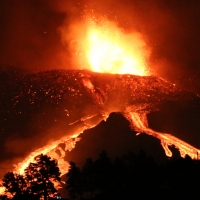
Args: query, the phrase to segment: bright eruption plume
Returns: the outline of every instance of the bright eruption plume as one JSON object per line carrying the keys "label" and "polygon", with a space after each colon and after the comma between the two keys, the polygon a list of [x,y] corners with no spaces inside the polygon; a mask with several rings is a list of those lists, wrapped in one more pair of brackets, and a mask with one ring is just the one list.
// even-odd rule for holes
{"label": "bright eruption plume", "polygon": [[[45,101],[45,107],[49,106],[50,108],[58,106],[56,112],[60,109],[61,117],[65,111],[67,114],[63,119],[69,127],[74,127],[72,132],[68,132],[67,135],[55,140],[54,142],[36,150],[16,166],[15,172],[22,174],[29,163],[33,161],[34,157],[41,153],[46,154],[58,160],[58,164],[62,174],[66,173],[68,169],[68,162],[64,159],[66,156],[66,152],[74,148],[80,134],[85,130],[94,127],[102,120],[106,120],[111,112],[120,112],[130,121],[131,127],[139,132],[143,132],[153,136],[159,139],[168,157],[172,155],[167,146],[173,145],[180,150],[181,156],[185,156],[187,154],[195,159],[200,150],[169,134],[155,132],[148,127],[146,116],[158,104],[164,100],[174,101],[191,99],[190,94],[184,93],[172,84],[156,77],[151,77],[146,63],[148,59],[149,51],[144,41],[139,33],[126,33],[114,24],[108,21],[99,23],[90,20],[77,28],[76,24],[72,26],[71,30],[76,37],[76,41],[71,43],[70,47],[74,53],[73,60],[78,62],[81,67],[89,66],[86,71],[77,70],[71,71],[51,71],[22,75],[23,82],[14,82],[13,85],[19,85],[20,87],[16,89],[10,102],[13,110],[16,109],[15,117],[18,118],[18,113],[23,114],[23,107],[18,106],[20,101],[28,101],[26,109],[30,107],[32,112],[39,108]],[[63,41],[70,37],[66,35],[65,29],[62,29]],[[2,89],[1,94],[6,96],[6,92]],[[64,148],[59,146],[60,144],[64,144]],[[11,113],[12,111],[7,112],[7,109],[4,113]],[[21,79],[17,76],[16,81]],[[43,95],[42,98],[36,95]],[[8,85],[12,87],[12,83]]]}
{"label": "bright eruption plume", "polygon": [[[92,18],[86,18],[86,20],[80,24],[75,24],[71,26],[71,33],[74,37],[70,38],[72,42],[71,47],[72,51],[75,52],[74,60],[78,61],[80,68],[102,73],[123,74],[131,74],[143,76],[150,75],[147,63],[148,58],[150,51],[145,42],[141,34],[137,32],[127,33],[121,28],[117,26],[114,22],[109,21],[105,19],[96,20]],[[68,36],[65,29],[62,29],[63,41],[67,40]]]}
{"label": "bright eruption plume", "polygon": [[[88,30],[87,37],[87,45],[84,45],[88,48],[85,50],[87,58],[91,67],[91,70],[96,72],[118,74],[127,74],[144,75],[148,75],[144,52],[144,48],[145,44],[140,35],[136,33],[134,34],[126,34],[122,32],[119,28],[115,27],[108,22],[108,27],[100,26],[95,25]],[[139,52],[138,48],[142,48]]]}

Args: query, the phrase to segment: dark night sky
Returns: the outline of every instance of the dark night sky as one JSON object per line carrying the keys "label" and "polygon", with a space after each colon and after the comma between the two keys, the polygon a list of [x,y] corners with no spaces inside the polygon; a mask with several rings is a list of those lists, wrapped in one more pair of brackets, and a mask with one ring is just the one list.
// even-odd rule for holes
{"label": "dark night sky", "polygon": [[[74,1],[64,0],[0,0],[0,66],[1,70],[19,68],[30,70],[63,69],[76,69],[71,60],[68,44],[62,42],[61,34],[59,30],[63,25],[67,26],[77,21],[81,20],[85,12],[93,12],[108,18],[109,20],[114,21],[127,32],[137,31],[140,32],[151,49],[151,55],[148,63],[154,74],[164,78],[180,86],[189,90],[200,94],[200,68],[199,70],[200,62],[200,0],[144,0],[101,0],[97,1],[87,0],[72,0]],[[155,117],[160,123],[156,124],[150,120],[150,124],[159,131],[167,131],[171,133],[178,134],[184,133],[182,138],[188,138],[188,132],[193,126],[191,141],[199,148],[199,143],[195,138],[193,134],[200,130],[196,116],[200,116],[200,112],[188,121],[187,115],[180,119],[181,113],[187,112],[187,109],[180,112],[175,110],[169,115],[167,107],[161,114],[154,113]],[[92,137],[93,129],[90,136],[86,137],[92,144],[99,143],[101,147],[106,147],[105,142],[105,137]],[[84,149],[82,156],[87,156],[93,147],[87,149],[85,140],[77,147],[77,151]],[[117,138],[109,135],[109,140],[106,141],[108,145],[115,139],[116,150],[121,139],[119,135]],[[160,122],[159,119],[163,117],[163,113],[169,116],[165,123]],[[139,145],[143,143],[134,138],[127,136],[132,141]],[[170,129],[175,123],[179,129],[183,123],[182,130]],[[96,130],[98,135],[101,130],[105,130],[107,125],[103,124],[100,129]],[[70,156],[79,159],[78,154],[71,152]],[[129,146],[124,139],[121,149],[125,145]],[[144,143],[148,144],[148,139],[144,138]],[[129,130],[126,130],[128,135],[133,133]],[[96,155],[101,150],[97,148]],[[158,142],[153,141],[157,146]],[[176,118],[181,120],[172,120]],[[195,119],[195,126],[193,123]]]}

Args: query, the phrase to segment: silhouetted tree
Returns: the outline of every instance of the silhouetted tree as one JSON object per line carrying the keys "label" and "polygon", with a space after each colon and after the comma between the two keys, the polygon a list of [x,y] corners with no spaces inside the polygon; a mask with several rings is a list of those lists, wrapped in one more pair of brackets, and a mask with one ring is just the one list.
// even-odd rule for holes
{"label": "silhouetted tree", "polygon": [[107,189],[111,187],[113,180],[113,165],[110,159],[107,155],[106,151],[102,151],[102,152],[99,156],[99,157],[95,162],[96,179],[96,183],[98,188],[100,189],[101,193],[106,193]]}
{"label": "silhouetted tree", "polygon": [[165,167],[168,184],[170,187],[170,192],[172,196],[177,199],[178,198],[195,199],[199,199],[200,197],[199,189],[200,187],[200,165],[199,161],[192,160],[187,154],[185,158],[178,158],[170,159],[166,166]]}
{"label": "silhouetted tree", "polygon": [[82,168],[83,184],[84,182],[83,187],[84,195],[87,199],[88,198],[92,199],[94,197],[94,193],[96,189],[97,191],[96,181],[95,183],[96,179],[96,175],[95,166],[93,160],[91,158],[87,158],[83,167]]}
{"label": "silhouetted tree", "polygon": [[54,183],[58,184],[61,180],[60,175],[61,174],[57,165],[57,162],[46,155],[40,154],[34,158],[35,162],[36,163],[30,163],[28,167],[25,169],[25,173],[26,181],[28,182],[27,189],[30,193],[40,197],[43,196],[45,200],[47,200],[48,197],[53,195],[56,194],[57,190],[55,187]]}
{"label": "silhouetted tree", "polygon": [[23,176],[12,172],[9,172],[5,174],[3,179],[2,180],[2,185],[6,188],[6,192],[10,193],[13,196],[18,196],[24,193],[25,193],[26,187],[27,187],[26,182]]}
{"label": "silhouetted tree", "polygon": [[77,165],[73,162],[70,162],[70,167],[68,172],[66,176],[67,176],[68,180],[67,178],[66,184],[66,188],[69,192],[69,196],[73,199],[80,198],[82,196],[83,192],[83,178],[80,168],[76,166]]}
{"label": "silhouetted tree", "polygon": [[50,196],[53,196],[53,194],[56,194],[57,190],[54,185],[54,183],[59,184],[61,179],[60,178],[60,172],[56,161],[45,155],[41,154],[42,155],[39,155],[34,158],[35,162],[34,163],[30,163],[28,167],[25,169],[25,173],[24,175],[20,175],[12,172],[9,172],[5,174],[3,179],[2,180],[2,185],[6,188],[5,191],[8,195],[9,192],[13,197],[13,199],[17,200],[38,199],[43,195],[45,200]]}
{"label": "silhouetted tree", "polygon": [[168,160],[168,162],[162,165],[158,165],[151,156],[147,156],[144,151],[140,151],[137,155],[131,152],[121,157],[116,158],[114,162],[110,160],[105,151],[103,151],[100,155],[98,159],[94,161],[90,158],[87,159],[81,170],[72,161],[70,164],[70,169],[68,173],[67,187],[71,193],[71,198],[79,198],[83,197],[87,199],[100,200],[108,200],[112,199],[119,200],[127,200],[131,199],[140,200],[152,199],[156,200],[181,199],[199,199],[200,195],[199,191],[200,185],[200,161],[192,160],[188,155],[184,158],[174,157]]}

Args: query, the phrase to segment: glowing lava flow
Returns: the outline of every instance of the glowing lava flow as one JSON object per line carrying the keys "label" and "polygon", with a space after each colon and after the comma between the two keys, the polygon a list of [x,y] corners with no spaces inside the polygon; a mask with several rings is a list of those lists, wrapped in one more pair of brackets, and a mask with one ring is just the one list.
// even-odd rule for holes
{"label": "glowing lava flow", "polygon": [[[92,21],[92,22],[87,30],[86,40],[84,41],[86,56],[89,62],[92,71],[97,72],[103,73],[124,74],[131,74],[143,76],[150,75],[147,69],[146,61],[148,56],[148,53],[146,45],[141,36],[137,33],[128,34],[124,34],[116,25],[108,21],[100,25]],[[146,118],[146,114],[140,114],[136,112],[128,111],[127,107],[127,111],[124,115],[130,122],[133,128],[139,132],[144,132],[157,138],[161,141],[161,144],[164,149],[167,156],[171,157],[173,153],[169,150],[168,146],[174,145],[175,147],[179,149],[181,156],[184,157],[187,153],[191,158],[196,159],[198,154],[200,153],[200,150],[173,136],[169,134],[161,133],[151,130],[148,126],[148,122]]]}
{"label": "glowing lava flow", "polygon": [[[14,173],[23,175],[24,173],[25,168],[27,168],[30,163],[34,163],[35,162],[34,159],[37,155],[41,154],[45,154],[58,161],[58,166],[62,175],[67,172],[69,168],[69,164],[68,162],[64,160],[67,151],[71,151],[75,146],[76,142],[80,140],[80,138],[78,138],[78,134],[76,135],[71,136],[73,137],[64,137],[59,140],[53,142],[53,143],[38,149],[33,152],[32,152],[21,162],[16,165],[14,171],[13,170]],[[0,186],[0,195],[6,195],[9,197],[13,198],[13,196],[9,193],[5,192],[5,188]],[[60,183],[54,182],[55,187],[58,189],[60,188]],[[60,144],[64,144],[64,149],[59,146]],[[58,151],[59,151],[59,153],[55,152]]]}
{"label": "glowing lava flow", "polygon": [[[64,160],[64,158],[66,155],[65,151],[70,151],[74,148],[77,141],[79,141],[78,134],[76,135],[71,136],[73,137],[64,137],[59,140],[53,142],[53,143],[38,149],[33,152],[24,160],[16,165],[15,168],[14,172],[16,173],[23,174],[25,169],[29,164],[29,163],[34,162],[34,157],[35,157],[40,154],[45,154],[49,156],[54,159],[58,160],[58,166],[60,170],[62,175],[67,171],[68,171],[68,162]],[[63,150],[60,146],[59,148],[59,144],[64,144],[64,148]],[[59,150],[59,154],[55,152]]]}
{"label": "glowing lava flow", "polygon": [[200,149],[198,149],[187,143],[171,135],[170,134],[157,132],[153,130],[148,127],[148,122],[146,116],[146,114],[133,112],[129,111],[125,112],[124,115],[130,122],[133,129],[134,130],[139,132],[140,133],[145,133],[154,137],[155,137],[160,140],[162,146],[165,151],[165,154],[169,157],[173,156],[172,155],[172,153],[168,147],[174,145],[180,152],[181,157],[185,158],[186,154],[190,156],[193,159],[197,159],[197,157],[200,153]]}
{"label": "glowing lava flow", "polygon": [[[83,65],[88,66],[91,71],[73,70],[52,70],[29,74],[17,74],[11,75],[11,73],[4,74],[6,78],[0,85],[0,93],[3,103],[1,104],[2,120],[8,122],[2,124],[2,130],[8,131],[10,127],[10,123],[17,125],[19,119],[27,119],[27,122],[31,121],[32,114],[41,112],[44,114],[39,120],[39,125],[45,125],[43,119],[54,121],[60,117],[65,123],[68,130],[68,136],[64,136],[52,143],[36,150],[29,155],[23,161],[16,165],[15,172],[22,174],[30,162],[33,162],[34,157],[41,153],[46,154],[58,160],[58,165],[63,175],[68,171],[68,162],[64,160],[67,150],[69,151],[74,148],[77,141],[79,141],[78,135],[84,131],[97,125],[101,120],[105,120],[111,112],[121,112],[131,123],[133,129],[153,136],[160,139],[167,156],[173,155],[167,147],[172,144],[180,150],[181,156],[189,155],[195,159],[200,150],[169,134],[159,133],[148,128],[146,114],[154,109],[157,105],[163,101],[174,101],[191,100],[191,93],[185,92],[177,88],[172,84],[158,77],[150,77],[146,65],[147,53],[145,49],[145,44],[138,33],[126,34],[120,30],[117,26],[107,21],[105,24],[98,25],[95,23],[86,26],[86,31],[82,31],[78,30],[80,37],[77,37],[84,55],[84,59]],[[99,118],[89,123],[95,116],[100,116]],[[58,145],[63,144],[64,148]],[[69,128],[74,125],[74,129]],[[30,131],[30,126],[26,129]],[[48,117],[45,112],[49,113]],[[10,90],[10,94],[6,93]]]}
{"label": "glowing lava flow", "polygon": [[[32,115],[35,112],[49,112],[49,116],[43,115],[39,119],[39,127],[44,118],[52,121],[56,118],[61,118],[61,121],[56,121],[57,125],[66,125],[62,136],[58,136],[53,143],[38,149],[32,153],[22,162],[16,166],[15,172],[22,173],[35,156],[42,153],[50,156],[58,160],[59,167],[63,175],[68,171],[68,163],[64,160],[66,151],[73,149],[78,139],[78,135],[87,129],[94,127],[101,121],[106,119],[111,112],[121,112],[130,121],[136,131],[146,133],[160,139],[167,156],[172,156],[167,146],[174,144],[180,151],[182,156],[189,155],[193,158],[196,158],[196,154],[199,150],[169,134],[164,134],[156,132],[148,128],[148,125],[145,114],[159,108],[158,105],[165,101],[180,102],[189,102],[197,97],[193,94],[176,88],[175,85],[157,77],[147,76],[121,75],[97,73],[81,70],[51,70],[36,73],[20,74],[14,74],[8,73],[6,78],[0,88],[3,92],[0,93],[2,98],[9,106],[5,107],[0,104],[3,118],[7,118],[8,123],[17,124],[20,117],[27,117],[30,122],[31,118],[27,114],[28,110]],[[10,80],[13,75],[13,81],[6,85],[6,80]],[[8,97],[6,91],[10,91],[12,87],[12,91]],[[25,108],[21,102],[27,102]],[[6,123],[3,129],[7,130]],[[47,91],[51,91],[50,95]],[[42,108],[45,106],[46,110]],[[66,133],[68,135],[63,137]],[[64,144],[61,146],[58,144]]]}
{"label": "glowing lava flow", "polygon": [[[90,124],[90,125],[85,123],[85,126],[76,130],[77,133],[70,136],[65,136],[58,140],[53,142],[50,144],[38,149],[33,152],[30,153],[28,157],[26,157],[26,159],[16,165],[15,168],[14,172],[19,174],[23,174],[25,169],[29,164],[29,163],[34,162],[34,157],[35,157],[40,154],[45,154],[58,161],[58,166],[62,175],[68,172],[69,163],[65,160],[64,160],[67,151],[71,151],[75,146],[77,141],[80,141],[80,138],[78,137],[83,131],[93,127],[95,126]],[[90,116],[81,119],[83,122],[96,116]],[[79,120],[78,120],[74,122],[70,124],[68,125],[71,125],[76,124]],[[104,120],[105,119],[109,116],[104,116]],[[61,143],[64,147],[59,146]]]}
{"label": "glowing lava flow", "polygon": [[[50,144],[36,150],[32,152],[21,162],[16,165],[15,166],[14,173],[23,175],[24,174],[24,170],[27,168],[30,163],[35,163],[34,159],[37,155],[41,154],[45,154],[58,161],[58,166],[61,173],[61,176],[68,172],[69,168],[69,163],[65,159],[67,151],[71,151],[74,147],[75,149],[76,142],[80,141],[79,135],[85,130],[93,127],[95,125],[87,124],[85,123],[85,126],[81,128],[77,129],[77,133],[72,135],[73,136],[65,136],[58,140],[53,142]],[[5,192],[5,188],[0,185],[0,195],[7,195],[8,197],[13,198],[13,196],[9,193]],[[79,120],[85,122],[84,121],[85,121],[94,117],[96,116],[90,116],[81,119]],[[54,182],[54,184],[57,189],[61,188],[60,183]],[[75,124],[80,121],[78,120],[68,125],[72,125]],[[104,115],[105,119],[109,117]],[[62,144],[64,147],[59,146]]]}

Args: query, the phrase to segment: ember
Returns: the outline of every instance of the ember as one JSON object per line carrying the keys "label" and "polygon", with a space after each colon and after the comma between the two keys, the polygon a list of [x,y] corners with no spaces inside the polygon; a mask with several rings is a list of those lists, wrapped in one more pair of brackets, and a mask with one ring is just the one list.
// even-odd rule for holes
{"label": "ember", "polygon": [[142,39],[141,35],[137,33],[127,34],[123,33],[118,27],[110,22],[107,22],[101,26],[94,24],[89,28],[86,38],[86,47],[85,51],[91,67],[92,71],[105,73],[120,74],[148,75],[147,66],[145,62],[145,47],[146,47],[145,43]]}
{"label": "ember", "polygon": [[[43,112],[43,116],[38,119],[40,126],[45,124],[43,120],[48,119],[49,123],[53,122],[65,127],[65,134],[58,135],[54,142],[50,142],[42,147],[37,149],[29,154],[23,161],[16,165],[15,172],[22,173],[29,163],[32,162],[34,157],[39,154],[46,154],[58,160],[58,164],[62,174],[66,173],[68,169],[68,162],[64,160],[66,156],[66,152],[74,148],[80,134],[85,130],[95,126],[102,120],[106,120],[110,113],[115,112],[123,113],[126,118],[130,121],[132,128],[139,132],[143,132],[159,139],[165,151],[167,156],[173,155],[167,147],[173,144],[180,150],[181,156],[190,155],[193,159],[200,150],[169,134],[156,132],[150,129],[147,122],[146,115],[155,109],[158,104],[165,100],[172,101],[189,101],[197,97],[193,94],[183,91],[172,84],[160,78],[151,76],[146,65],[148,54],[147,48],[141,36],[137,33],[126,34],[115,25],[108,21],[100,25],[93,21],[89,24],[84,24],[86,31],[77,35],[77,42],[80,47],[78,56],[82,52],[80,58],[83,61],[81,66],[89,66],[87,70],[56,70],[33,73],[4,73],[5,78],[0,86],[0,92],[2,101],[1,105],[1,121],[7,121],[2,124],[2,132],[10,131],[10,125],[11,121],[14,129],[22,119],[26,118],[27,122],[24,129],[30,130],[29,123],[33,117],[33,113],[37,113]],[[64,144],[64,148],[60,148],[60,144]]]}
{"label": "ember", "polygon": [[[83,22],[71,25],[71,34],[74,37],[70,37],[71,45],[71,51],[75,52],[74,59],[76,65],[79,65],[79,68],[83,69],[87,66],[86,70],[90,70],[96,72],[118,74],[131,74],[143,76],[150,75],[149,69],[147,63],[150,52],[150,48],[146,44],[141,34],[137,32],[127,33],[123,30],[118,27],[116,23],[110,21],[103,18],[98,19],[87,16]],[[61,29],[64,41],[67,41],[69,36],[66,32],[65,28]],[[80,31],[80,26],[83,31]]]}
{"label": "ember", "polygon": [[[26,117],[31,122],[33,112],[40,112],[41,108],[44,113],[49,113],[52,115],[48,115],[48,120],[55,123],[59,126],[64,125],[61,121],[65,121],[66,132],[66,136],[54,135],[55,140],[29,154],[23,161],[16,165],[15,172],[22,173],[23,171],[36,155],[43,153],[48,155],[58,160],[58,165],[63,175],[68,169],[68,162],[63,159],[66,158],[66,152],[74,148],[77,141],[79,141],[78,136],[85,130],[95,126],[102,120],[106,120],[110,113],[115,112],[121,112],[130,121],[133,129],[139,132],[143,132],[153,136],[159,139],[165,151],[167,156],[171,156],[171,152],[168,148],[169,145],[174,145],[180,150],[181,156],[190,155],[193,159],[200,150],[169,134],[160,133],[152,130],[148,127],[146,116],[149,112],[154,111],[159,104],[166,100],[171,101],[179,101],[183,102],[198,98],[193,94],[179,89],[175,85],[157,77],[149,76],[120,75],[112,74],[97,73],[79,70],[70,71],[60,70],[54,70],[35,73],[19,74],[3,74],[8,77],[1,85],[1,99],[6,101],[4,105],[11,105],[9,106],[1,106],[2,115],[4,119],[7,119],[9,125],[11,119],[13,125],[17,125],[21,117]],[[45,120],[45,114],[38,119],[39,124],[45,124],[42,120]],[[5,133],[10,127],[6,124],[1,124]],[[9,88],[14,89],[9,94],[9,99],[7,94],[4,89],[11,91]],[[38,130],[37,127],[32,127],[33,131]],[[48,96],[46,93],[47,90],[51,92]],[[26,107],[21,103],[26,101]],[[60,148],[59,144],[63,144],[65,146]],[[55,115],[58,119],[63,118],[60,120],[55,120]],[[14,77],[12,83],[10,77]],[[43,106],[48,109],[45,112]],[[52,79],[54,84],[52,89]],[[26,114],[30,112],[32,115]],[[29,125],[28,123],[23,128]],[[41,95],[43,97],[41,102]]]}

